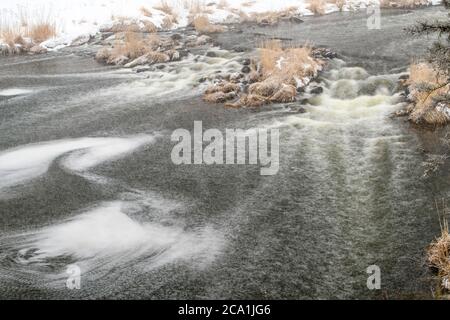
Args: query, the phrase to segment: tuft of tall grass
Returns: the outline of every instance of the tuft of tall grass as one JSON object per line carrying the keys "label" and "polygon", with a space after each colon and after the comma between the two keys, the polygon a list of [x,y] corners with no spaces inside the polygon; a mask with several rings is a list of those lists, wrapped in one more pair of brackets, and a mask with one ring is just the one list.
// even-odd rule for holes
{"label": "tuft of tall grass", "polygon": [[207,16],[205,15],[201,15],[194,18],[193,23],[194,27],[198,33],[210,33],[223,32],[224,28],[222,26],[211,24]]}
{"label": "tuft of tall grass", "polygon": [[113,59],[124,56],[130,59],[135,59],[147,53],[152,51],[158,47],[160,43],[160,38],[156,35],[151,35],[147,38],[144,39],[142,33],[130,32],[126,32],[124,36],[124,42],[121,44],[114,47],[110,55],[110,58]]}
{"label": "tuft of tall grass", "polygon": [[[23,48],[31,42],[35,44],[39,44],[57,35],[57,27],[53,16],[50,9],[42,8],[31,11],[30,9],[24,7],[18,6],[16,14],[10,14],[0,13],[0,40],[8,45],[11,48],[15,48],[17,44]],[[24,38],[29,38],[31,41],[25,41]],[[11,53],[15,53],[15,51],[10,49]]]}
{"label": "tuft of tall grass", "polygon": [[317,15],[324,15],[326,12],[326,4],[327,4],[325,0],[307,0],[308,5],[307,8],[308,9],[312,12]]}
{"label": "tuft of tall grass", "polygon": [[152,7],[155,9],[163,12],[168,15],[174,15],[173,9],[172,6],[169,5],[167,1],[163,0],[161,0],[159,4]]}
{"label": "tuft of tall grass", "polygon": [[29,28],[26,35],[38,43],[41,43],[47,40],[56,36],[56,26],[54,23],[46,22],[41,22],[36,24],[32,24]]}
{"label": "tuft of tall grass", "polygon": [[148,17],[152,17],[152,12],[150,10],[143,6],[141,6],[140,9],[139,9],[142,15]]}
{"label": "tuft of tall grass", "polygon": [[443,200],[442,209],[442,214],[439,214],[439,206],[436,202],[436,206],[438,211],[441,233],[441,235],[434,240],[427,249],[427,260],[428,264],[432,269],[436,271],[441,283],[440,282],[441,289],[448,291],[450,290],[450,236],[447,218],[446,219],[447,209],[444,201]]}

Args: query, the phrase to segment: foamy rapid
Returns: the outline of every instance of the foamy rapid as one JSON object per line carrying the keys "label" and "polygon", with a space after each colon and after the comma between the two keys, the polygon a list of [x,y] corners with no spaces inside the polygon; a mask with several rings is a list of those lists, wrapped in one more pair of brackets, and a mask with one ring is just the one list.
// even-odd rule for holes
{"label": "foamy rapid", "polygon": [[62,161],[64,168],[77,172],[85,171],[107,161],[111,161],[124,156],[143,145],[150,143],[154,140],[154,136],[146,135],[141,135],[124,138],[89,138],[67,139],[51,141],[21,146],[11,149],[6,150],[0,153],[0,175],[2,178],[0,181],[0,192],[2,189],[25,183],[46,173],[51,163],[57,158],[69,152],[67,157]]}
{"label": "foamy rapid", "polygon": [[[202,78],[204,79],[212,75],[224,74],[229,74],[239,72],[242,66],[238,61],[243,58],[241,54],[215,48],[212,48],[208,51],[214,51],[216,57],[211,57],[204,55],[190,55],[186,58],[180,61],[167,64],[163,70],[155,68],[148,72],[141,72],[135,75],[136,80],[107,89],[102,90],[85,96],[77,97],[76,104],[91,101],[93,94],[97,101],[107,100],[109,102],[112,96],[119,108],[129,100],[135,100],[139,98],[149,97],[149,103],[160,97],[167,99],[175,99],[181,97],[185,98],[198,95],[202,93],[208,84],[206,83],[200,83]],[[120,70],[129,75],[130,70]],[[110,103],[104,103],[110,108]]]}
{"label": "foamy rapid", "polygon": [[366,134],[372,132],[376,135],[384,128],[393,129],[387,121],[388,115],[398,108],[401,100],[394,92],[396,87],[399,74],[370,76],[364,68],[354,67],[345,67],[344,61],[332,61],[339,67],[324,74],[322,85],[323,94],[310,96],[305,107],[307,113],[297,114],[290,114],[284,117],[279,117],[265,125],[270,128],[294,126],[299,131],[316,131],[321,137],[329,131],[345,135],[346,131],[364,130]]}

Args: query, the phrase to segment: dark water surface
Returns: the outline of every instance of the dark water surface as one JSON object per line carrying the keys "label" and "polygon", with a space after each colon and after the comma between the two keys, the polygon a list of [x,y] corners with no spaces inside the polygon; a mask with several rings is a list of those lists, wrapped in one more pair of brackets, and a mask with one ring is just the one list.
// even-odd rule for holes
{"label": "dark water surface", "polygon": [[[439,133],[416,130],[401,119],[390,119],[389,114],[399,108],[399,97],[394,95],[397,79],[405,71],[413,52],[420,53],[430,41],[407,39],[401,30],[420,17],[444,15],[443,8],[435,7],[412,12],[402,11],[384,11],[380,30],[367,30],[364,14],[337,14],[316,18],[306,18],[304,23],[265,28],[252,26],[239,33],[220,34],[216,40],[228,49],[235,46],[250,47],[264,36],[289,38],[299,42],[309,40],[337,51],[341,59],[333,62],[323,76],[324,93],[312,100],[305,114],[294,114],[281,105],[256,110],[234,110],[202,103],[197,85],[200,76],[219,70],[235,70],[238,54],[218,51],[219,58],[203,58],[178,64],[170,70],[139,74],[100,66],[90,57],[64,51],[46,56],[0,57],[0,298],[248,298],[429,298],[431,290],[423,250],[439,231],[438,220],[433,207],[435,198],[447,197],[450,190],[448,173],[422,180],[423,149],[438,145]],[[178,128],[192,129],[195,120],[203,120],[203,128],[280,128],[280,170],[276,176],[260,176],[258,165],[173,165],[170,156],[174,143],[170,141],[171,132]],[[382,291],[369,291],[366,286],[366,267],[377,264],[382,271]],[[81,290],[68,290],[66,268],[74,263],[81,268]]]}

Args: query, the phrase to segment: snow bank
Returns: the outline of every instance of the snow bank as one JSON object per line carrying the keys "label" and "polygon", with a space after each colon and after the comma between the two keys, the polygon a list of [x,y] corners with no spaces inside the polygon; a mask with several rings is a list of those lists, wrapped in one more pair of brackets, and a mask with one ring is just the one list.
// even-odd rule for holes
{"label": "snow bank", "polygon": [[[53,50],[69,45],[76,38],[83,35],[92,35],[98,32],[102,25],[112,24],[114,17],[127,17],[148,20],[160,28],[166,13],[154,8],[161,4],[161,0],[9,0],[4,2],[0,11],[0,27],[7,25],[16,24],[21,21],[21,17],[26,16],[30,19],[38,19],[43,16],[48,17],[57,24],[58,38],[46,41],[42,45],[48,49]],[[166,0],[177,16],[177,22],[172,28],[184,27],[188,24],[189,9],[199,5],[205,9],[210,20],[215,23],[234,22],[239,21],[239,13],[251,14],[272,11],[280,11],[292,7],[298,8],[298,13],[302,15],[312,15],[311,11],[307,9],[307,0],[255,0],[251,1],[243,0],[212,0],[208,1],[182,0]],[[347,4],[351,4],[352,8],[364,8],[377,0],[347,0]],[[339,11],[335,4],[327,3],[325,13]],[[148,9],[153,13],[151,17],[144,16],[140,9],[142,6]],[[429,0],[436,4],[441,0]],[[349,6],[347,5],[342,9],[349,10]]]}

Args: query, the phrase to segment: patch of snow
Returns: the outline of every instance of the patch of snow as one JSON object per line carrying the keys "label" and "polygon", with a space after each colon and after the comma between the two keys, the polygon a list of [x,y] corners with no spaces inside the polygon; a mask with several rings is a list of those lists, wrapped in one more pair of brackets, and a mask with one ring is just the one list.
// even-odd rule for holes
{"label": "patch of snow", "polygon": [[285,59],[284,57],[280,57],[276,63],[276,67],[280,70],[282,70],[282,64]]}

